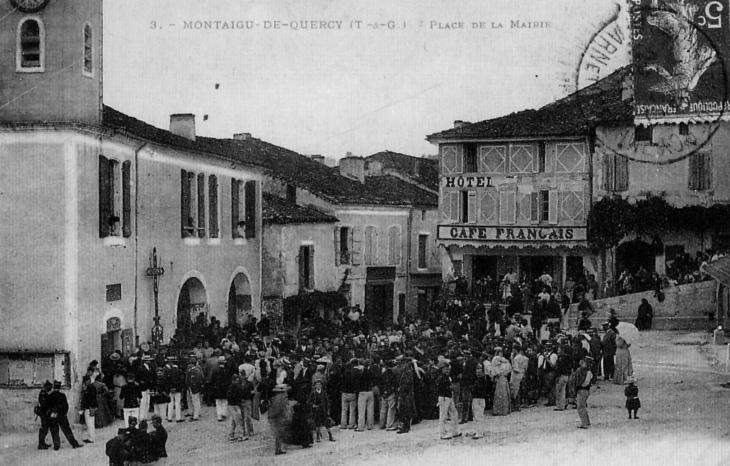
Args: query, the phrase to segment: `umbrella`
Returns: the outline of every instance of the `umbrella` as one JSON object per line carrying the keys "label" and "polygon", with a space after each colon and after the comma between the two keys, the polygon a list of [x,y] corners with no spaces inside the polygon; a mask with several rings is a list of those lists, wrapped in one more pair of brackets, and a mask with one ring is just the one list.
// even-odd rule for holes
{"label": "umbrella", "polygon": [[632,344],[638,341],[639,336],[639,332],[636,326],[630,323],[626,322],[619,322],[616,328],[618,329],[619,334],[628,344]]}

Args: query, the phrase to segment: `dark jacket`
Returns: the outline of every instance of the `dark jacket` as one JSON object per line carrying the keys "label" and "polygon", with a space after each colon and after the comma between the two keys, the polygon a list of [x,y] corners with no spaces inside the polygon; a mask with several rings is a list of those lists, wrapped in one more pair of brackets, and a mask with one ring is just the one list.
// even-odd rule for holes
{"label": "dark jacket", "polygon": [[127,445],[124,441],[117,437],[115,437],[106,442],[106,454],[109,458],[109,466],[124,466],[125,462],[131,461],[131,452]]}
{"label": "dark jacket", "polygon": [[181,369],[175,366],[165,366],[163,370],[163,386],[167,393],[176,393],[174,392],[182,393],[184,390],[185,379],[183,373]]}
{"label": "dark jacket", "polygon": [[355,380],[357,376],[356,371],[353,367],[348,364],[345,368],[341,384],[341,393],[356,393],[357,389],[355,384],[356,382]]}
{"label": "dark jacket", "polygon": [[396,393],[397,387],[397,379],[395,374],[391,368],[387,368],[382,375],[380,389],[381,395],[384,397],[388,397]]}
{"label": "dark jacket", "polygon": [[150,447],[152,457],[156,459],[163,458],[167,458],[166,445],[168,435],[165,428],[161,425],[155,427],[155,431],[154,431],[149,434],[149,438],[151,445],[151,449]]}
{"label": "dark jacket", "polygon": [[123,407],[127,409],[140,408],[140,401],[142,397],[142,391],[139,386],[136,382],[134,383],[128,383],[122,387],[120,393],[119,398],[124,400]]}
{"label": "dark jacket", "polygon": [[[50,393],[48,400],[48,409],[51,414],[50,418],[59,417],[65,417],[68,413],[69,407],[67,399],[65,394],[59,391],[55,390]],[[57,416],[52,416],[54,412]]]}
{"label": "dark jacket", "polygon": [[225,367],[220,367],[220,366],[214,370],[211,382],[212,386],[212,390],[211,395],[216,399],[225,399],[227,396],[227,392],[228,388],[231,384],[232,377],[229,377],[228,372]]}
{"label": "dark jacket", "polygon": [[442,373],[438,377],[436,382],[437,388],[437,396],[441,397],[453,398],[452,389],[452,381],[451,377],[446,375]]}
{"label": "dark jacket", "polygon": [[146,367],[144,363],[140,364],[136,371],[135,375],[141,391],[145,391],[153,389],[155,387],[157,380],[156,371],[153,365],[149,362],[146,364],[150,367]]}

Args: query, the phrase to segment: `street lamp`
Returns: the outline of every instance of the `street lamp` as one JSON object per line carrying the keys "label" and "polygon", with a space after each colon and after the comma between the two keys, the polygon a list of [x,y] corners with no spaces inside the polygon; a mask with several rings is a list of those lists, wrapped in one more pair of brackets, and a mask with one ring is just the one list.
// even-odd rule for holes
{"label": "street lamp", "polygon": [[163,338],[163,328],[160,323],[158,300],[158,287],[159,277],[164,274],[164,268],[158,266],[157,254],[156,253],[156,248],[153,248],[152,256],[150,262],[150,266],[146,271],[146,275],[152,278],[153,282],[154,304],[155,315],[154,318],[154,324],[152,328],[152,340],[157,349],[162,344]]}

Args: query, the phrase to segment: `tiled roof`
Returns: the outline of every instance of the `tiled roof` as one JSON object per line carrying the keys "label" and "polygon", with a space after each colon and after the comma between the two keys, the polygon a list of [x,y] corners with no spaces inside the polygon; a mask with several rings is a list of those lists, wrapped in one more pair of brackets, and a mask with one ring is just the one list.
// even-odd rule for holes
{"label": "tiled roof", "polygon": [[420,188],[414,184],[406,182],[390,175],[383,175],[381,176],[369,176],[365,177],[365,189],[369,191],[374,196],[382,197],[384,203],[388,203],[388,199],[397,199],[405,202],[405,204],[417,207],[432,207],[438,205],[438,195]]}
{"label": "tiled roof", "polygon": [[238,162],[244,165],[262,168],[265,172],[282,181],[308,191],[334,204],[375,205],[384,205],[401,206],[410,205],[424,197],[428,198],[429,193],[424,190],[416,188],[419,192],[413,194],[413,187],[404,181],[395,179],[389,183],[389,189],[385,191],[375,191],[371,183],[362,184],[355,180],[340,175],[338,171],[295,152],[255,138],[249,138],[244,140],[211,138],[198,136],[192,141],[151,125],[105,106],[103,123],[106,128],[122,130],[138,138],[184,150],[200,152]]}
{"label": "tiled roof", "polygon": [[262,218],[264,224],[291,224],[314,223],[334,223],[339,222],[337,218],[312,207],[298,205],[278,196],[268,193],[263,193]]}
{"label": "tiled roof", "polygon": [[633,124],[633,99],[622,100],[622,85],[625,79],[630,77],[631,70],[628,66],[618,70],[605,78],[583,89],[536,110],[526,110],[497,118],[474,123],[432,134],[426,137],[430,141],[456,139],[485,139],[551,136],[569,136],[588,135],[592,127],[600,125],[623,124]]}
{"label": "tiled roof", "polygon": [[[435,160],[415,157],[386,150],[372,155],[366,158],[366,160],[373,159],[378,161],[383,164],[383,168],[394,170],[404,175],[409,177],[427,187],[434,190],[438,190],[439,184],[438,162]],[[418,165],[418,173],[416,173],[416,165]]]}

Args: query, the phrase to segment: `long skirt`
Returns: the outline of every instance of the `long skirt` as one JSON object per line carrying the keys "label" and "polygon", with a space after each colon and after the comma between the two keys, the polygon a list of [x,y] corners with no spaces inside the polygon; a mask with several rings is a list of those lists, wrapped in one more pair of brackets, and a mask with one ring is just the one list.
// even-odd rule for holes
{"label": "long skirt", "polygon": [[494,396],[493,406],[492,415],[508,415],[511,411],[511,404],[510,387],[506,377],[502,375],[497,377]]}
{"label": "long skirt", "polygon": [[624,384],[626,380],[633,372],[630,353],[628,349],[621,348],[617,348],[615,358],[614,383],[617,384]]}

